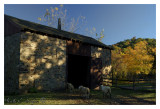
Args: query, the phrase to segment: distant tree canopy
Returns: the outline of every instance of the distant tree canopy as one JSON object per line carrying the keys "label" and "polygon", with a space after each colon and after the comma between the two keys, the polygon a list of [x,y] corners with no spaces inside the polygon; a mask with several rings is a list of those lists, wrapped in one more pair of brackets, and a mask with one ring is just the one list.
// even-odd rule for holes
{"label": "distant tree canopy", "polygon": [[112,49],[112,59],[113,77],[115,78],[128,79],[132,79],[130,80],[136,79],[137,76],[143,75],[155,77],[156,71],[156,40],[154,39],[148,39],[150,38],[144,39],[140,38],[136,39],[136,37],[132,37],[134,38],[126,40],[113,45],[114,49],[113,51]]}

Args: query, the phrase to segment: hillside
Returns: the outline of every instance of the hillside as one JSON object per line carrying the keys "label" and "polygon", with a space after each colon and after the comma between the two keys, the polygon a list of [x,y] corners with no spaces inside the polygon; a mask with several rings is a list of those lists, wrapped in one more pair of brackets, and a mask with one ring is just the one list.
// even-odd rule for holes
{"label": "hillside", "polygon": [[156,48],[156,39],[150,39],[148,38],[144,39],[140,38],[136,39],[136,37],[131,38],[133,39],[128,39],[124,41],[119,42],[115,44],[113,44],[121,48],[126,48],[130,46],[132,47],[137,43],[141,41],[145,41],[149,44],[146,46]]}
{"label": "hillside", "polygon": [[133,79],[137,77],[138,76],[146,75],[148,77],[155,77],[156,71],[156,39],[150,39],[148,38],[144,39],[140,38],[136,39],[136,37],[131,38],[133,39],[128,39],[124,41],[119,42],[113,45],[114,50],[112,50],[112,58],[113,76],[115,78],[124,78]]}

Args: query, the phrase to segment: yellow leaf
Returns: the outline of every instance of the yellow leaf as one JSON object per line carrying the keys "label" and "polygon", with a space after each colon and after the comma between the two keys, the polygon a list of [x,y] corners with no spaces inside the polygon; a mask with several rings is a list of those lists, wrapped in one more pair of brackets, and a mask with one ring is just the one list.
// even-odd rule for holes
{"label": "yellow leaf", "polygon": [[63,4],[61,4],[60,7],[63,7]]}
{"label": "yellow leaf", "polygon": [[39,20],[41,21],[41,18],[39,16],[38,19]]}
{"label": "yellow leaf", "polygon": [[58,10],[58,7],[55,7],[55,10]]}

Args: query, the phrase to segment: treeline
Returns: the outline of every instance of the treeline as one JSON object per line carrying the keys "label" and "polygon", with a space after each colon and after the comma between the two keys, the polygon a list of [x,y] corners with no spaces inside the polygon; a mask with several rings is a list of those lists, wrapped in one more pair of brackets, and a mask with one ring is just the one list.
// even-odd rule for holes
{"label": "treeline", "polygon": [[156,39],[150,39],[148,38],[144,39],[140,38],[136,39],[136,37],[132,37],[134,38],[126,40],[113,45],[114,50],[112,50],[112,66],[113,78],[116,79],[125,79],[134,80],[138,78],[155,78],[156,72]]}

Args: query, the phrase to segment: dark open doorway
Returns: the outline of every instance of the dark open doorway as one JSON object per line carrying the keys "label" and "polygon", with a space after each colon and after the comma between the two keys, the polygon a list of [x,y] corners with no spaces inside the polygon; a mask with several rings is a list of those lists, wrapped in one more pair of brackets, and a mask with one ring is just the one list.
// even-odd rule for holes
{"label": "dark open doorway", "polygon": [[85,86],[90,88],[90,57],[86,56],[73,55],[69,54],[68,55],[68,73],[67,80],[68,82],[73,84],[75,88],[77,88],[81,85]]}

